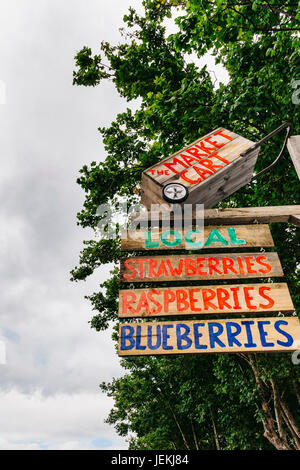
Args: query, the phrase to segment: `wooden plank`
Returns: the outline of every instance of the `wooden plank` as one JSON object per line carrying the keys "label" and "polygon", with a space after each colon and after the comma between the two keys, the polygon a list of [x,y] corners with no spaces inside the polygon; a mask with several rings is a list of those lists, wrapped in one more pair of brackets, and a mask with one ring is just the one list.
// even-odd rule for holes
{"label": "wooden plank", "polygon": [[185,249],[189,250],[194,249],[231,248],[262,247],[273,247],[274,243],[268,225],[257,225],[243,225],[227,227],[217,226],[204,227],[203,231],[197,230],[196,232],[188,231],[184,233],[182,231],[172,230],[161,231],[163,229],[151,230],[139,230],[133,231],[126,239],[126,234],[123,234],[121,240],[121,251],[148,250],[152,250]]}
{"label": "wooden plank", "polygon": [[297,136],[292,136],[288,139],[287,146],[289,152],[296,170],[299,180],[300,178],[300,135],[295,135]]}
{"label": "wooden plank", "polygon": [[208,178],[197,185],[196,183],[186,203],[192,204],[203,203],[205,208],[209,208],[212,207],[232,194],[242,187],[246,185],[251,181],[255,164],[257,159],[257,152],[246,155],[246,157],[240,157],[236,159],[228,165],[214,174],[214,177]]}
{"label": "wooden plank", "polygon": [[[282,223],[289,222],[291,216],[300,216],[300,205],[285,205],[281,206],[268,206],[258,207],[236,208],[212,209],[206,209],[204,212],[204,225],[229,225],[233,224],[237,225],[242,224],[250,224],[256,222],[260,224],[273,223]],[[159,225],[161,218],[161,213],[152,210],[152,224]],[[132,216],[136,221],[137,217],[141,222],[150,220],[150,214],[146,215],[137,213]],[[193,223],[195,223],[196,216],[194,209],[193,214]],[[170,215],[171,221],[174,220],[173,215]]]}
{"label": "wooden plank", "polygon": [[290,217],[289,222],[294,224],[295,226],[300,228],[300,215],[293,215],[291,216]]}
{"label": "wooden plank", "polygon": [[128,356],[180,354],[225,353],[248,352],[287,352],[299,349],[300,333],[300,323],[298,317],[271,317],[273,318],[253,319],[216,320],[173,322],[160,322],[131,324],[121,324],[119,331],[119,356]]}
{"label": "wooden plank", "polygon": [[121,259],[120,278],[122,282],[164,282],[190,280],[188,281],[201,280],[211,280],[249,278],[268,277],[279,277],[284,276],[278,254],[273,252],[266,252],[264,253],[240,253],[200,255],[167,255],[147,257],[143,257],[125,258]]}
{"label": "wooden plank", "polygon": [[163,288],[124,290],[119,290],[119,317],[127,318],[134,317],[148,317],[182,315],[190,315],[241,313],[248,313],[284,311],[293,311],[294,307],[289,292],[288,287],[286,283],[261,283],[259,284],[249,284],[202,286],[192,286],[188,287],[184,286]]}

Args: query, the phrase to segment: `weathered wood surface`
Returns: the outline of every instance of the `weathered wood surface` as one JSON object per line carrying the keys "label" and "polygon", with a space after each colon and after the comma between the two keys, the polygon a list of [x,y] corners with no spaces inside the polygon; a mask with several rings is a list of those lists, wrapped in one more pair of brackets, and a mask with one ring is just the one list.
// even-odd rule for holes
{"label": "weathered wood surface", "polygon": [[242,278],[277,277],[283,276],[281,264],[277,253],[271,252],[263,253],[245,253],[186,255],[167,255],[147,257],[143,257],[125,258],[121,259],[120,278],[122,282],[151,282],[208,280],[237,279]]}
{"label": "weathered wood surface", "polygon": [[136,230],[129,235],[123,234],[121,240],[121,251],[148,250],[187,249],[187,250],[196,249],[228,248],[263,247],[273,247],[274,243],[268,225],[256,225],[241,225],[228,227],[220,226],[213,227],[211,226],[206,226],[203,231],[198,230],[196,233],[177,231],[163,231],[162,229],[152,230]]}
{"label": "weathered wood surface", "polygon": [[162,203],[162,187],[171,182],[177,182],[185,185],[189,191],[189,196],[185,203],[202,203],[207,207],[211,207],[246,184],[251,180],[259,149],[252,151],[243,157],[239,156],[255,143],[224,128],[219,128],[154,165],[143,172],[141,199],[143,204],[149,208],[154,203]]}
{"label": "weathered wood surface", "polygon": [[300,215],[293,215],[291,216],[289,221],[295,225],[295,226],[300,228]]}
{"label": "weathered wood surface", "polygon": [[299,179],[300,179],[300,135],[295,135],[297,136],[292,136],[288,139],[287,146],[289,152],[292,160]]}
{"label": "weathered wood surface", "polygon": [[119,317],[129,318],[130,317],[145,317],[183,315],[224,314],[233,313],[248,313],[286,311],[293,311],[294,307],[289,292],[288,287],[286,283],[260,283],[258,284],[240,284],[230,285],[196,286],[186,287],[186,286],[162,288],[125,290],[119,290]]}
{"label": "weathered wood surface", "polygon": [[216,320],[173,322],[149,322],[134,324],[121,324],[119,332],[119,356],[127,356],[181,354],[254,352],[284,352],[293,351],[299,349],[300,333],[300,325],[298,317],[271,317],[273,318],[252,319]]}
{"label": "weathered wood surface", "polygon": [[[214,209],[206,209],[204,212],[204,225],[216,225],[247,224],[256,223],[260,224],[293,222],[293,216],[300,216],[300,205],[284,205],[282,206],[268,206],[258,207],[236,208]],[[161,212],[153,210],[151,215],[139,214],[137,213],[133,215],[133,219],[137,220],[138,219],[142,222],[149,221],[150,224],[150,217],[153,224],[158,224],[161,222],[162,216]],[[196,220],[196,214],[194,209],[192,221],[194,224]],[[174,219],[173,212],[169,215],[172,222]],[[179,217],[175,216],[175,220]]]}

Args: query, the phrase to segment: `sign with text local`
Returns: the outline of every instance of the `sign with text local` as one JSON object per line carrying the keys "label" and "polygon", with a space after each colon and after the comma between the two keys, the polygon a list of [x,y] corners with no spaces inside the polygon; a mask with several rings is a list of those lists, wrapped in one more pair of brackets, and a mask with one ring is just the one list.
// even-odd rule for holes
{"label": "sign with text local", "polygon": [[164,200],[170,203],[183,202],[184,200],[187,204],[200,203],[206,208],[210,208],[243,186],[250,182],[258,155],[259,149],[250,150],[254,142],[224,128],[218,128],[184,148],[154,165],[143,172],[142,177],[142,188],[141,201],[146,207],[151,208],[151,204],[159,204]]}
{"label": "sign with text local", "polygon": [[129,235],[126,231],[121,239],[121,251],[146,250],[182,249],[191,250],[195,249],[230,248],[273,247],[274,244],[270,230],[268,225],[262,224],[255,224],[253,225],[221,226],[211,227],[206,225],[203,230],[194,229],[182,231],[180,230],[164,230],[160,229],[144,230],[137,230]]}

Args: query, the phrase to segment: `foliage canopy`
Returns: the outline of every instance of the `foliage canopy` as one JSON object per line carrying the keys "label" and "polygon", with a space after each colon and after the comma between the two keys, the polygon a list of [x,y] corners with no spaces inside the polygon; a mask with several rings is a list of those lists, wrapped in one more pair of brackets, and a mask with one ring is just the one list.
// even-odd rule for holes
{"label": "foliage canopy", "polygon": [[[96,228],[99,221],[97,209],[100,204],[109,203],[117,210],[121,197],[129,203],[139,200],[134,188],[139,185],[142,171],[159,160],[217,127],[223,126],[256,141],[287,120],[293,121],[295,135],[300,131],[300,107],[291,100],[300,77],[299,28],[299,13],[296,1],[256,0],[195,0],[185,1],[143,0],[144,14],[140,16],[131,8],[124,18],[125,27],[120,31],[123,40],[117,46],[101,41],[99,55],[86,46],[75,57],[74,85],[95,86],[106,80],[112,80],[121,97],[133,105],[117,116],[108,128],[100,128],[107,156],[104,162],[94,162],[81,168],[78,182],[85,192],[84,206],[78,216],[78,223],[83,227]],[[159,357],[123,359],[122,363],[127,372],[123,377],[101,385],[102,390],[115,399],[115,405],[108,418],[120,434],[129,437],[131,449],[300,449],[299,412],[299,367],[292,364],[289,356],[283,354],[261,355],[229,355],[178,357],[165,358]],[[87,240],[80,254],[79,265],[72,272],[72,280],[83,280],[103,264],[115,263],[111,278],[100,286],[100,291],[88,296],[95,312],[90,325],[98,331],[106,329],[111,320],[116,326],[113,339],[117,339],[117,302],[120,285],[117,263],[121,256],[119,241],[103,237],[99,240]],[[274,170],[236,193],[219,205],[237,207],[294,204],[299,202],[296,173],[287,153]],[[299,253],[299,231],[289,224],[274,224],[271,228],[297,312],[300,306],[298,257]],[[199,64],[206,52],[213,54],[217,63],[222,63],[229,73],[230,81],[217,87],[208,68]],[[262,148],[256,167],[258,171],[270,164],[278,153],[283,135],[275,138]],[[169,35],[166,26],[171,20],[177,24],[177,31]]]}

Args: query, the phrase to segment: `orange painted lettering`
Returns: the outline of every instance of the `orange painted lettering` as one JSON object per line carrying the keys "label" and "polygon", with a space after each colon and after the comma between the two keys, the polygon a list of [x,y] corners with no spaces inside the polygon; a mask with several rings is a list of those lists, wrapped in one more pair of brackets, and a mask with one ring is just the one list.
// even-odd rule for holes
{"label": "orange painted lettering", "polygon": [[275,303],[273,299],[267,295],[266,295],[264,291],[270,291],[271,289],[272,288],[265,286],[263,286],[259,288],[259,293],[261,297],[267,300],[268,300],[268,304],[259,304],[260,307],[264,309],[272,308],[273,307]]}

